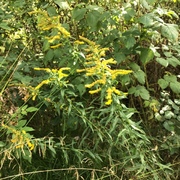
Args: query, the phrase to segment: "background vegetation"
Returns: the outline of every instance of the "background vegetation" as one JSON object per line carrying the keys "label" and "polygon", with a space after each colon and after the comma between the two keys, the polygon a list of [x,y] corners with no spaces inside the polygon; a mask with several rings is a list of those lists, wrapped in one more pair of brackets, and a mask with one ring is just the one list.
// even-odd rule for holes
{"label": "background vegetation", "polygon": [[74,180],[87,179],[96,180],[101,179],[126,180],[145,179],[166,180],[179,179],[180,163],[179,151],[180,145],[180,64],[179,17],[180,0],[174,0],[83,0],[17,0],[11,1],[1,0],[0,5],[0,119],[1,123],[0,150],[1,165],[0,170],[0,176],[1,180],[10,179],[53,179]]}

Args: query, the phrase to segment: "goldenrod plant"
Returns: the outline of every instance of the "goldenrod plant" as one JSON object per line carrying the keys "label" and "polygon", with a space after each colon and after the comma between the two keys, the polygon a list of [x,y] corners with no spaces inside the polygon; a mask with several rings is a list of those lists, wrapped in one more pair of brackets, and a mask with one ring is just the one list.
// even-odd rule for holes
{"label": "goldenrod plant", "polygon": [[180,48],[179,39],[179,0],[163,0],[159,1],[139,0],[118,1],[88,0],[75,1],[67,0],[19,0],[9,1],[1,0],[0,5],[0,140],[0,179],[34,179],[39,180],[44,179],[81,180],[86,179],[117,180],[124,179],[131,180],[135,179],[154,180],[164,179],[179,180],[179,139],[180,134],[179,127],[180,108],[179,104],[180,94],[179,68],[180,64],[179,57]]}

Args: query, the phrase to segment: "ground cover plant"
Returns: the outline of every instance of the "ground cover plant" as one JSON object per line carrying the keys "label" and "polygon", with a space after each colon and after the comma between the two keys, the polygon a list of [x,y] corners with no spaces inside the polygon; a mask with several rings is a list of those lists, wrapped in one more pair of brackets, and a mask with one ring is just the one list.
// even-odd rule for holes
{"label": "ground cover plant", "polygon": [[0,5],[0,111],[0,159],[1,163],[0,174],[0,179],[61,179],[65,180],[96,179],[130,180],[141,179],[179,179],[180,119],[180,52],[179,29],[179,10],[180,4],[179,0],[131,0],[127,1],[115,0],[111,1],[97,0],[68,1],[60,0],[19,0],[9,1],[1,0]]}

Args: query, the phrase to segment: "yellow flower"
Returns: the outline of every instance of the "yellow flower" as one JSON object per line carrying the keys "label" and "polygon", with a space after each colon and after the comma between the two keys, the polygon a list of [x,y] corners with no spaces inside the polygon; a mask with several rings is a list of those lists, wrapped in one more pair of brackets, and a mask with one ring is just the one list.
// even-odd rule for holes
{"label": "yellow flower", "polygon": [[80,40],[82,40],[92,46],[95,46],[97,44],[95,42],[91,41],[88,39],[84,37],[80,36],[79,35]]}
{"label": "yellow flower", "polygon": [[58,23],[57,29],[66,37],[70,37],[70,33],[63,27],[59,24]]}
{"label": "yellow flower", "polygon": [[63,45],[60,43],[59,44],[51,46],[49,47],[53,49],[54,49],[59,47]]}
{"label": "yellow flower", "polygon": [[36,68],[33,69],[36,70],[42,70],[47,72],[51,72],[52,71],[48,68],[40,68],[36,67]]}
{"label": "yellow flower", "polygon": [[48,37],[48,41],[49,43],[53,43],[55,40],[59,40],[60,39],[60,35],[54,35],[56,36]]}
{"label": "yellow flower", "polygon": [[106,101],[106,103],[104,104],[109,105],[112,103],[112,99],[108,99],[110,100]]}
{"label": "yellow flower", "polygon": [[49,84],[50,80],[48,78],[47,80],[43,80],[40,84],[35,87],[35,90],[37,90],[41,88],[44,84]]}
{"label": "yellow flower", "polygon": [[113,93],[114,92],[118,95],[120,96],[121,94],[121,92],[114,87],[111,89],[113,89]]}
{"label": "yellow flower", "polygon": [[92,94],[99,93],[97,92],[101,91],[101,88],[99,88],[95,90],[90,90],[89,93]]}
{"label": "yellow flower", "polygon": [[85,43],[82,41],[77,40],[73,43],[76,44],[81,45]]}
{"label": "yellow flower", "polygon": [[77,69],[76,72],[80,72],[78,73],[86,71],[86,69]]}
{"label": "yellow flower", "polygon": [[33,150],[34,148],[34,143],[33,145],[27,137],[26,142],[30,150]]}

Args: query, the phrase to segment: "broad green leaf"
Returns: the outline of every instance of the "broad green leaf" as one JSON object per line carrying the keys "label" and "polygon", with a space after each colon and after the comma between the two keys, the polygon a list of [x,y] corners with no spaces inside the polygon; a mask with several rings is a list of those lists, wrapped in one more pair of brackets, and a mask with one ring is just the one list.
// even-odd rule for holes
{"label": "broad green leaf", "polygon": [[4,147],[6,144],[4,142],[0,141],[0,148]]}
{"label": "broad green leaf", "polygon": [[58,5],[60,8],[65,9],[70,9],[70,7],[67,1],[61,0],[54,0],[54,3]]}
{"label": "broad green leaf", "polygon": [[152,50],[148,48],[142,48],[140,56],[140,59],[144,65],[148,63],[148,62],[154,58],[154,54]]}
{"label": "broad green leaf", "polygon": [[28,127],[26,126],[21,129],[27,132],[30,132],[35,130],[31,127]]}
{"label": "broad green leaf", "polygon": [[0,23],[0,30],[1,28],[7,30],[11,30],[11,29],[8,25],[7,23],[2,23],[4,22]]}
{"label": "broad green leaf", "polygon": [[121,52],[117,52],[115,53],[114,54],[115,60],[116,60],[118,64],[125,60],[126,58],[125,54]]}
{"label": "broad green leaf", "polygon": [[174,75],[164,75],[164,79],[168,82],[172,82],[176,83],[177,81],[177,77]]}
{"label": "broad green leaf", "polygon": [[104,10],[101,6],[93,5],[89,5],[85,7],[90,10],[94,10],[100,12],[101,14]]}
{"label": "broad green leaf", "polygon": [[140,70],[140,66],[137,64],[133,62],[132,61],[129,65],[133,71],[136,71]]}
{"label": "broad green leaf", "polygon": [[135,71],[134,74],[137,79],[139,83],[144,84],[145,82],[145,78],[146,74],[141,70],[137,70],[139,71]]}
{"label": "broad green leaf", "polygon": [[149,3],[148,4],[152,5],[156,2],[158,1],[156,0],[145,0]]}
{"label": "broad green leaf", "polygon": [[164,128],[169,131],[172,132],[170,131],[174,131],[175,126],[173,122],[171,121],[165,121],[163,124]]}
{"label": "broad green leaf", "polygon": [[38,108],[34,107],[30,107],[25,110],[28,112],[33,112],[38,110]]}
{"label": "broad green leaf", "polygon": [[50,17],[52,16],[56,16],[57,14],[55,7],[51,6],[52,7],[48,7],[47,10],[48,13]]}
{"label": "broad green leaf", "polygon": [[133,47],[136,43],[136,41],[134,37],[130,36],[126,38],[125,43],[126,48],[129,49]]}
{"label": "broad green leaf", "polygon": [[177,42],[179,34],[178,31],[178,26],[174,24],[162,24],[161,27],[161,31],[162,35],[168,39],[170,41],[174,43],[175,42]]}
{"label": "broad green leaf", "polygon": [[174,57],[167,58],[167,60],[171,66],[172,65],[174,67],[178,67],[176,66],[180,65],[180,59],[177,59],[177,58],[173,56]]}
{"label": "broad green leaf", "polygon": [[44,52],[48,50],[50,47],[50,42],[49,44],[48,40],[44,40],[43,45],[43,50]]}
{"label": "broad green leaf", "polygon": [[167,67],[169,63],[168,62],[166,59],[160,58],[156,58],[156,61],[160,64],[165,67]]}
{"label": "broad green leaf", "polygon": [[97,11],[92,11],[87,14],[87,18],[86,21],[87,19],[87,24],[93,29],[91,30],[96,30],[97,29],[97,25],[99,18],[101,14]]}
{"label": "broad green leaf", "polygon": [[177,94],[180,94],[180,83],[178,82],[170,82],[170,87],[173,92]]}
{"label": "broad green leaf", "polygon": [[154,22],[152,17],[148,14],[146,14],[144,15],[139,18],[139,22],[143,24],[145,27],[152,26]]}
{"label": "broad green leaf", "polygon": [[48,62],[52,60],[54,56],[54,51],[51,49],[49,49],[46,54],[44,58],[45,62]]}
{"label": "broad green leaf", "polygon": [[150,96],[149,93],[145,87],[143,86],[137,85],[139,86],[134,87],[134,86],[129,89],[128,92],[130,94],[134,94],[136,98],[137,97],[140,96],[141,98],[145,100],[149,100]]}
{"label": "broad green leaf", "polygon": [[134,9],[131,7],[129,7],[125,9],[125,12],[127,12],[123,14],[125,21],[129,21],[133,18],[131,17],[134,17],[136,13]]}
{"label": "broad green leaf", "polygon": [[74,10],[73,8],[72,17],[73,19],[77,21],[79,21],[84,18],[84,16],[87,10],[85,9],[87,8],[80,8],[82,9],[76,8]]}
{"label": "broad green leaf", "polygon": [[82,84],[78,84],[77,87],[78,91],[79,91],[81,97],[86,91],[86,89],[84,85]]}
{"label": "broad green leaf", "polygon": [[145,0],[140,0],[140,2],[144,8],[146,8],[148,11],[150,8],[150,7],[147,1]]}
{"label": "broad green leaf", "polygon": [[158,82],[159,86],[163,89],[167,88],[167,87],[169,84],[169,82],[163,79],[159,79]]}
{"label": "broad green leaf", "polygon": [[144,86],[139,86],[142,88],[138,91],[140,91],[140,94],[138,95],[140,95],[142,99],[147,100],[149,100],[150,96],[148,91],[147,90]]}
{"label": "broad green leaf", "polygon": [[17,127],[23,127],[27,122],[27,120],[20,120],[16,126]]}

